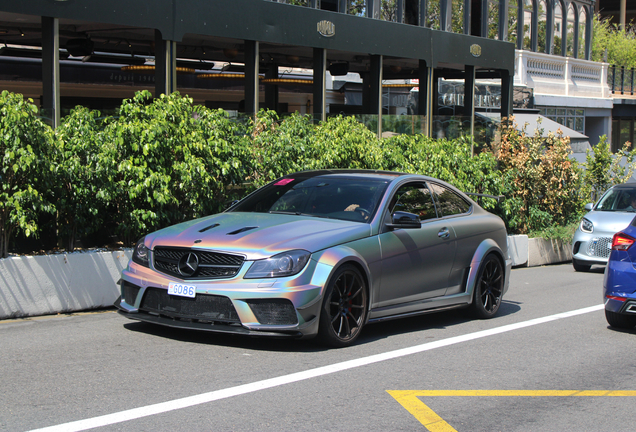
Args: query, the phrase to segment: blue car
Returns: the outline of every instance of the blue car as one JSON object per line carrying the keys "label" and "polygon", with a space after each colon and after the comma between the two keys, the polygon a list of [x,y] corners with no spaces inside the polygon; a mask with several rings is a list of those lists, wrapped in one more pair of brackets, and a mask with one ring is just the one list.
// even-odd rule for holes
{"label": "blue car", "polygon": [[604,291],[605,313],[607,321],[614,328],[631,329],[636,326],[636,245],[636,217],[628,227],[617,233],[613,236],[609,260],[604,275]]}

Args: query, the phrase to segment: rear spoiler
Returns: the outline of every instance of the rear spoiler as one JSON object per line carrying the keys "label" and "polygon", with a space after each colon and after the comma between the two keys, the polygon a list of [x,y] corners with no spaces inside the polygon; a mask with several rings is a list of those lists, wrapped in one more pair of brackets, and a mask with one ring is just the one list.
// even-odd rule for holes
{"label": "rear spoiler", "polygon": [[498,196],[485,194],[471,193],[467,193],[465,192],[466,195],[471,196],[482,197],[491,198],[497,200],[498,203],[502,199],[506,197],[503,195],[496,195]]}

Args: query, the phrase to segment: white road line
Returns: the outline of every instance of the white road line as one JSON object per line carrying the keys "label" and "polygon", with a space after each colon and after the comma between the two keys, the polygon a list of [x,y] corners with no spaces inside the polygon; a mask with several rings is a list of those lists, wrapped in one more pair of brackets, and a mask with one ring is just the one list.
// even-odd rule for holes
{"label": "white road line", "polygon": [[512,324],[437,341],[343,362],[252,383],[206,393],[110,414],[34,430],[30,432],[68,432],[81,431],[127,421],[206,403],[284,385],[388,360],[478,339],[553,321],[601,310],[604,308],[604,304],[594,306],[535,319],[523,322]]}

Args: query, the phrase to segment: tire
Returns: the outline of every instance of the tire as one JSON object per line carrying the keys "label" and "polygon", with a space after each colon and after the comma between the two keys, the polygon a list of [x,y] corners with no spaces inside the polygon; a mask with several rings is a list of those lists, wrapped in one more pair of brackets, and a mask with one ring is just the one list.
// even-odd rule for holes
{"label": "tire", "polygon": [[631,316],[605,310],[606,319],[609,325],[616,328],[623,329],[633,329],[636,325],[636,316]]}
{"label": "tire", "polygon": [[578,272],[586,272],[590,270],[591,269],[591,265],[582,264],[578,261],[574,259],[573,260],[572,262],[574,270]]}
{"label": "tire", "polygon": [[505,276],[503,266],[501,262],[496,256],[491,254],[486,257],[480,268],[475,285],[472,306],[472,311],[474,316],[481,319],[486,319],[491,318],[496,315],[500,306],[503,294],[504,280]]}
{"label": "tire", "polygon": [[326,290],[321,311],[318,338],[323,343],[332,347],[344,347],[352,345],[359,335],[366,320],[368,305],[368,295],[366,283],[359,270],[354,265],[343,265],[336,272],[329,283]]}

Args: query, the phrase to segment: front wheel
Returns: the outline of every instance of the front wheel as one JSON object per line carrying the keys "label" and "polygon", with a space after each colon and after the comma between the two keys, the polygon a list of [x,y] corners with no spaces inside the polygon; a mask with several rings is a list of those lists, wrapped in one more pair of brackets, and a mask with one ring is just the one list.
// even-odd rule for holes
{"label": "front wheel", "polygon": [[478,275],[475,285],[472,308],[475,316],[484,319],[493,317],[499,309],[503,294],[504,282],[504,270],[500,260],[495,255],[488,255],[482,263]]}
{"label": "front wheel", "polygon": [[636,316],[631,316],[605,310],[606,319],[609,325],[616,328],[623,329],[633,329],[636,325]]}
{"label": "front wheel", "polygon": [[337,270],[326,289],[320,316],[319,339],[324,343],[333,347],[345,347],[351,345],[358,337],[365,322],[368,306],[368,297],[366,284],[359,270],[354,265],[344,265]]}

